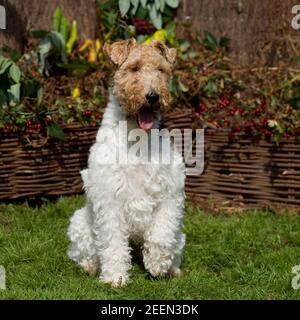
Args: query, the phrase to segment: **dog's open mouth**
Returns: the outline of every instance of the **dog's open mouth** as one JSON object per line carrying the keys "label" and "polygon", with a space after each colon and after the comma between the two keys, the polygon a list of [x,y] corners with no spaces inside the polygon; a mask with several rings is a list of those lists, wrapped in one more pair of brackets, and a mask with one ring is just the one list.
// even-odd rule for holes
{"label": "dog's open mouth", "polygon": [[155,119],[155,115],[154,111],[144,107],[142,107],[138,113],[137,116],[137,121],[138,125],[141,129],[148,130],[152,128],[154,124]]}

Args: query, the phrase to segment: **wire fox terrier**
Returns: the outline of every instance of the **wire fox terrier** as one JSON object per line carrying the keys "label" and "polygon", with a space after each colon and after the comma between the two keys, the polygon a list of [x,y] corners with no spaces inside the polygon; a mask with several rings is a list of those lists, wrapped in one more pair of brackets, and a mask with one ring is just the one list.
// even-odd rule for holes
{"label": "wire fox terrier", "polygon": [[[146,162],[144,157],[128,151],[128,147],[134,145],[127,139],[112,139],[116,136],[120,136],[120,123],[125,120],[127,125],[126,135],[131,133],[136,129],[142,131],[146,138],[139,141],[141,147],[149,151],[150,132],[159,128],[161,114],[169,110],[171,102],[169,83],[173,65],[176,59],[176,50],[166,47],[162,42],[152,41],[150,45],[139,45],[132,39],[113,43],[104,47],[105,54],[116,68],[113,79],[113,87],[100,129],[95,142],[90,151],[87,169],[81,172],[87,199],[86,206],[76,211],[69,222],[68,235],[71,242],[68,252],[69,257],[80,265],[89,274],[99,273],[102,281],[116,287],[120,287],[128,282],[131,265],[132,244],[141,249],[145,268],[155,277],[180,275],[180,267],[182,254],[185,243],[185,236],[182,231],[183,224],[185,167],[181,154],[170,144],[174,152],[173,161],[168,164],[157,162]],[[130,158],[125,161],[115,161],[118,157],[126,155]],[[163,152],[158,148],[158,157]]]}

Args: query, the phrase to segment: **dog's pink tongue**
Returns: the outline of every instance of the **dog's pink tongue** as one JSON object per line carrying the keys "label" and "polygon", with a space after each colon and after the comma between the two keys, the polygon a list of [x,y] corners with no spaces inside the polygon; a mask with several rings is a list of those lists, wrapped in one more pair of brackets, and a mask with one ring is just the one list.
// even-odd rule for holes
{"label": "dog's pink tongue", "polygon": [[154,118],[152,112],[143,110],[143,111],[138,114],[138,123],[141,129],[148,130],[152,128],[154,122]]}

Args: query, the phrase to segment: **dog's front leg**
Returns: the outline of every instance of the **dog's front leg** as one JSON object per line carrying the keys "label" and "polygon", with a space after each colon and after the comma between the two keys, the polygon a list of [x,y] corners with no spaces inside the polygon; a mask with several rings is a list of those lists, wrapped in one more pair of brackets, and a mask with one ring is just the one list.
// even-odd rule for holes
{"label": "dog's front leg", "polygon": [[129,272],[131,268],[131,261],[130,250],[128,240],[128,233],[125,226],[122,222],[122,218],[120,216],[120,208],[115,208],[111,207],[106,210],[102,210],[99,219],[95,219],[94,229],[96,250],[100,260],[101,270],[100,279],[106,283],[111,283],[112,287],[120,287],[126,284],[129,279]]}
{"label": "dog's front leg", "polygon": [[185,244],[185,236],[182,232],[182,225],[183,207],[182,202],[170,199],[163,201],[156,213],[153,223],[146,232],[143,252],[144,266],[154,277],[171,275],[172,276],[176,276],[180,274],[180,267],[183,248]]}

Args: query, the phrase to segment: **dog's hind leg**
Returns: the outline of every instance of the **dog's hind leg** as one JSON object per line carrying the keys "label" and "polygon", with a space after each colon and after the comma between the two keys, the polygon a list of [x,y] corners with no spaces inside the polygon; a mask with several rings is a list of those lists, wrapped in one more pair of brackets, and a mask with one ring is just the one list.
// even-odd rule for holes
{"label": "dog's hind leg", "polygon": [[91,218],[91,214],[89,206],[87,206],[78,210],[77,210],[71,218],[70,223],[68,230],[68,236],[71,242],[69,247],[68,254],[69,258],[78,263],[87,273],[91,275],[96,275],[99,263],[96,254],[94,240],[92,234],[91,224],[92,224]]}

